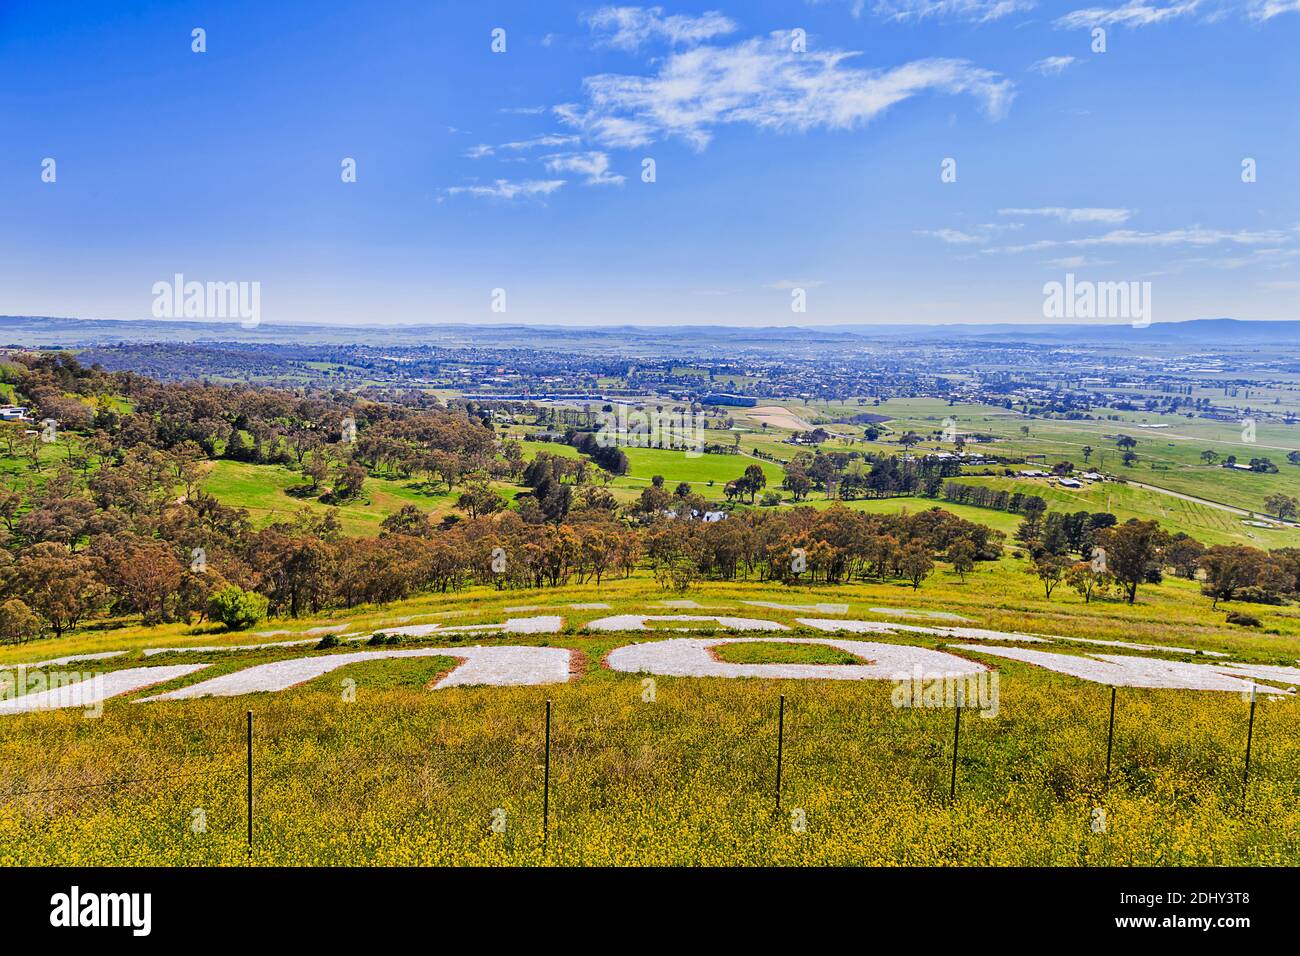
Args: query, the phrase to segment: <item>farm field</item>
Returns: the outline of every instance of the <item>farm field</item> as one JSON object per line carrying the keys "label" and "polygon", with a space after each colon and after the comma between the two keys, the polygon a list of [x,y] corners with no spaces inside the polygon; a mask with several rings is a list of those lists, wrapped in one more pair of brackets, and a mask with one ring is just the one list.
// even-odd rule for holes
{"label": "farm field", "polygon": [[[729,615],[783,623],[794,639],[827,637],[796,622],[809,612],[747,604],[845,603],[845,619],[891,620],[872,608],[958,613],[973,627],[1055,636],[1054,651],[1075,656],[1098,650],[1071,638],[1114,640],[1223,652],[1245,663],[1283,665],[1300,658],[1300,611],[1262,607],[1260,631],[1232,627],[1184,580],[1142,588],[1136,606],[1058,596],[1049,602],[1018,561],[1007,559],[965,577],[942,572],[919,590],[886,584],[794,588],[756,582],[701,584],[685,594],[663,592],[648,575],[543,591],[479,590],[264,625],[265,636],[216,633],[211,626],[126,626],[0,649],[0,664],[125,649],[129,654],[92,665],[107,672],[148,664],[207,663],[213,669],[109,701],[95,721],[74,710],[0,716],[0,759],[12,791],[0,804],[0,860],[6,864],[392,864],[583,865],[780,864],[1293,865],[1300,860],[1300,732],[1296,697],[1264,698],[1257,709],[1248,804],[1242,807],[1241,772],[1249,705],[1235,692],[1120,688],[1110,786],[1104,777],[1109,688],[974,649],[958,655],[997,668],[999,696],[996,716],[963,718],[954,799],[949,799],[954,710],[899,707],[890,681],[679,677],[618,673],[601,663],[613,648],[685,635],[586,630],[586,623],[612,614]],[[459,627],[539,614],[563,618],[557,633],[496,636],[471,632],[403,638],[404,649],[450,647],[450,654],[349,664],[286,691],[137,704],[139,698],[256,664],[369,649],[366,645],[137,656],[142,649],[316,639],[330,626],[340,637],[429,622]],[[454,651],[470,645],[568,648],[578,652],[575,675],[561,685],[428,688],[453,666]],[[250,855],[245,832],[245,731],[250,709],[254,720],[254,839]],[[905,632],[861,636],[880,645],[942,649],[956,638]],[[547,839],[542,841],[545,701],[552,701],[552,738]],[[775,811],[776,711],[786,695],[781,813]],[[817,645],[796,643],[776,658],[834,668]],[[763,646],[733,644],[727,658],[763,664]],[[697,636],[726,637],[726,629],[703,622]],[[1116,650],[1185,661],[1185,654]],[[1105,810],[1105,832],[1092,828],[1098,806]],[[63,791],[109,780],[134,782]]]}
{"label": "farm field", "polygon": [[[305,482],[301,473],[276,465],[257,465],[225,460],[213,461],[202,487],[225,504],[246,508],[256,526],[290,519],[304,508],[321,517],[331,508],[316,498],[299,498],[287,493],[287,489],[304,486]],[[429,494],[417,479],[395,480],[371,476],[366,479],[361,498],[336,507],[344,535],[371,536],[378,534],[383,520],[410,503],[435,514],[450,511],[461,489],[452,494]]]}
{"label": "farm field", "polygon": [[[642,488],[656,475],[662,475],[670,488],[680,481],[690,482],[699,493],[709,496],[710,490],[718,497],[722,498],[722,487],[728,481],[738,477],[752,464],[759,464],[767,477],[769,486],[779,486],[784,473],[778,465],[741,455],[689,455],[684,452],[668,449],[628,447],[624,449],[629,461],[629,473],[614,483],[625,481]],[[707,486],[710,481],[714,484],[712,489]]]}
{"label": "farm field", "polygon": [[[1153,423],[1167,422],[1169,429],[1153,430],[1134,427],[1132,413],[1114,413],[1127,419],[1116,421],[1069,421],[1029,418],[1003,409],[975,406],[950,406],[937,399],[886,402],[872,411],[891,416],[890,427],[897,431],[912,429],[923,435],[942,429],[944,418],[954,418],[958,432],[997,434],[998,440],[979,447],[996,455],[1042,455],[1048,466],[1059,460],[1069,460],[1079,467],[1090,467],[1183,493],[1259,512],[1264,511],[1264,497],[1274,493],[1296,494],[1300,489],[1300,467],[1287,462],[1287,453],[1300,447],[1300,427],[1265,423],[1257,427],[1254,442],[1243,442],[1241,424],[1156,416],[1139,416]],[[1202,462],[1200,454],[1210,449],[1224,458],[1233,454],[1244,463],[1254,457],[1269,457],[1280,471],[1270,474],[1238,472]],[[1131,468],[1122,466],[1113,436],[1124,434],[1137,439],[1138,462]],[[918,445],[915,452],[948,447],[932,441]],[[1095,450],[1086,464],[1081,450],[1088,445]],[[1030,429],[1028,435],[1021,434],[1021,427]]]}
{"label": "farm field", "polygon": [[1300,545],[1300,530],[1293,527],[1261,528],[1244,525],[1244,516],[1195,502],[1116,482],[1095,482],[1078,489],[1064,488],[1041,479],[1026,479],[969,476],[958,479],[962,484],[981,485],[1007,491],[1038,495],[1048,502],[1049,511],[1083,511],[1113,513],[1121,522],[1133,518],[1158,520],[1162,526],[1171,532],[1183,531],[1208,544],[1248,544],[1256,547],[1275,548]]}
{"label": "farm field", "polygon": [[[1292,527],[1258,528],[1244,524],[1245,516],[1120,482],[1098,482],[1079,489],[1065,489],[1044,480],[992,477],[974,474],[955,479],[965,484],[982,485],[1042,496],[1052,511],[1103,511],[1113,513],[1122,521],[1130,518],[1157,519],[1170,532],[1185,532],[1209,544],[1244,544],[1272,548],[1300,545],[1300,529]],[[739,476],[755,459],[744,456],[712,455],[688,457],[684,452],[666,449],[626,448],[631,467],[628,474],[612,481],[610,487],[619,497],[629,501],[658,473],[670,489],[683,479],[692,483],[696,492],[709,499],[722,500],[725,482]],[[960,516],[1010,534],[1021,521],[1018,515],[931,499],[902,497],[878,499],[844,501],[849,508],[881,514],[941,507]],[[530,458],[540,449],[567,457],[578,457],[576,450],[560,443],[529,443],[524,444]],[[757,459],[768,478],[768,490],[779,490],[784,472],[775,464]],[[815,490],[804,503],[816,507],[826,507],[832,502]],[[898,454],[898,447],[863,445],[854,447]],[[1134,481],[1159,482],[1140,472],[1131,476]],[[797,451],[789,446],[781,446],[787,456]],[[919,455],[930,446],[917,446]]]}
{"label": "farm field", "polygon": [[[758,464],[767,476],[769,488],[779,487],[784,475],[781,466],[745,455],[691,454],[680,450],[642,447],[623,447],[630,466],[627,474],[615,478],[609,485],[610,490],[620,497],[630,500],[649,484],[655,476],[662,476],[670,491],[683,481],[692,485],[694,491],[707,499],[722,500],[724,484],[742,475],[749,465]],[[557,442],[524,442],[525,458],[531,460],[540,452],[567,458],[583,457],[573,446]]]}

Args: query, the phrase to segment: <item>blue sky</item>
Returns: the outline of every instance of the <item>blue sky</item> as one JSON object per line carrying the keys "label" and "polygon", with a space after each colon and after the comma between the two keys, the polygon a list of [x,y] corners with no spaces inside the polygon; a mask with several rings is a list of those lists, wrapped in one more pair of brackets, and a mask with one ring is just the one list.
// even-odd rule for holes
{"label": "blue sky", "polygon": [[[1079,0],[840,0],[611,6],[554,2],[19,2],[0,0],[0,313],[148,319],[154,283],[182,272],[188,280],[260,282],[263,321],[346,324],[450,322],[800,324],[1042,321],[1043,283],[1064,278],[1151,282],[1154,321],[1211,317],[1300,318],[1300,0]],[[206,30],[207,52],[191,52],[193,28]],[[491,312],[492,289],[506,290],[506,313]],[[792,312],[792,287],[805,290],[807,312]],[[341,181],[343,159],[356,159],[357,182]],[[940,181],[944,159],[956,160],[956,182]],[[1105,29],[1106,52],[1092,51],[1094,27]],[[1256,182],[1241,181],[1245,158],[1256,161]],[[42,182],[44,159],[55,159],[56,182]],[[655,182],[642,182],[643,160],[655,161]],[[505,53],[491,50],[496,28],[505,31]],[[794,50],[794,29],[806,32],[806,50]]]}

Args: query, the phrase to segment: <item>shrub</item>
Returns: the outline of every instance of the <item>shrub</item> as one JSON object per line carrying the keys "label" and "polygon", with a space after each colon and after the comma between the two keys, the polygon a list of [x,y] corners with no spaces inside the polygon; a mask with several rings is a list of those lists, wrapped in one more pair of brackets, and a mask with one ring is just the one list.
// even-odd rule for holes
{"label": "shrub", "polygon": [[366,643],[371,646],[395,645],[400,643],[400,636],[380,632],[373,635]]}
{"label": "shrub", "polygon": [[1227,623],[1243,626],[1255,627],[1259,627],[1261,623],[1260,620],[1252,615],[1241,612],[1234,611],[1228,613],[1226,617]]}
{"label": "shrub", "polygon": [[229,585],[212,595],[208,602],[208,613],[211,620],[219,621],[231,630],[245,630],[266,618],[269,603],[266,597],[255,592],[247,591],[234,585]]}
{"label": "shrub", "polygon": [[1283,595],[1264,587],[1252,585],[1240,589],[1233,596],[1235,600],[1246,602],[1271,605],[1281,605],[1286,603]]}
{"label": "shrub", "polygon": [[0,643],[21,643],[41,635],[44,625],[40,617],[32,611],[28,605],[20,599],[13,598],[0,605]]}
{"label": "shrub", "polygon": [[339,638],[332,634],[326,634],[318,643],[315,649],[320,650],[335,648],[340,645]]}

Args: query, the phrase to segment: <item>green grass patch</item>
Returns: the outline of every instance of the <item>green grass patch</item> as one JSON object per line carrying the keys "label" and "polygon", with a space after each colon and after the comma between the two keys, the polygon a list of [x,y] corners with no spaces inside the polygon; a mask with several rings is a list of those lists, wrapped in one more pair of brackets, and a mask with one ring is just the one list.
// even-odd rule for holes
{"label": "green grass patch", "polygon": [[804,664],[827,665],[860,664],[865,662],[855,655],[836,647],[822,644],[771,642],[747,642],[717,645],[712,648],[713,655],[722,662],[738,664]]}

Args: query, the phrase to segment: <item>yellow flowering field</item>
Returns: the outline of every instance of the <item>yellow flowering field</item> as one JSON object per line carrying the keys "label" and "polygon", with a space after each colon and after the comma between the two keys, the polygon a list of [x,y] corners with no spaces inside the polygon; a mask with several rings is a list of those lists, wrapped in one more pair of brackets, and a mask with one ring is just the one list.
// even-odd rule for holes
{"label": "yellow flowering field", "polygon": [[[427,689],[450,661],[426,658],[353,664],[283,693],[143,704],[111,699],[97,720],[72,710],[0,717],[0,865],[950,865],[1300,864],[1300,701],[1261,698],[1256,709],[1249,785],[1242,791],[1249,704],[1237,693],[1119,689],[1110,783],[1105,773],[1109,688],[1011,661],[983,658],[1000,671],[1000,708],[991,719],[971,710],[962,715],[955,798],[950,799],[954,710],[894,707],[889,682],[656,677],[611,672],[600,663],[612,648],[655,635],[583,633],[581,621],[665,599],[649,581],[633,578],[581,596],[610,603],[610,610],[568,611],[561,633],[472,640],[578,648],[586,661],[581,677],[559,686]],[[1093,604],[1075,624],[1089,635],[1149,640],[1162,600],[1179,607],[1177,589],[1160,586],[1145,609]],[[355,613],[366,626],[386,616],[456,612],[456,623],[497,619],[522,596],[485,592]],[[1024,611],[969,603],[955,608],[981,625],[1061,634],[1064,614],[1027,598]],[[865,587],[809,595],[751,585],[691,592],[696,601],[851,599],[855,606],[901,598]],[[64,639],[75,650],[233,640],[178,632],[163,634],[139,628]],[[1223,632],[1221,642],[1264,664],[1296,658],[1294,636]],[[1208,618],[1164,629],[1167,643],[1215,645],[1220,627]],[[247,838],[246,713],[254,713],[252,846]],[[550,787],[543,831],[545,706],[552,700]],[[777,714],[780,695],[786,698],[780,803],[777,810]],[[7,660],[48,656],[64,649],[49,643],[4,651]],[[794,613],[733,605],[732,613],[790,621]],[[908,592],[910,605],[954,608],[951,599]],[[867,639],[940,646],[930,637],[871,635]]]}

